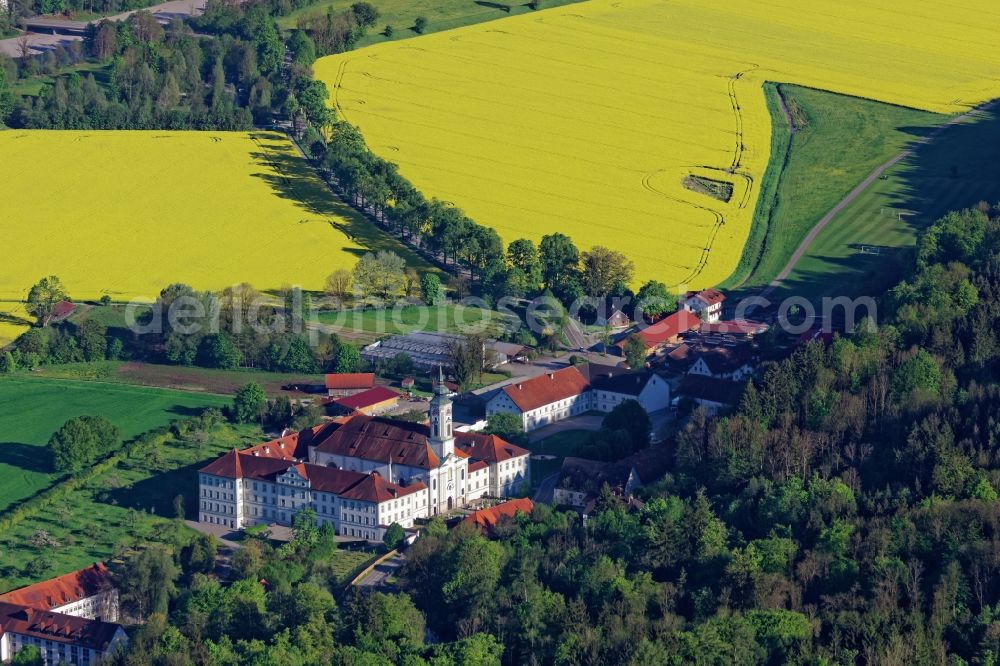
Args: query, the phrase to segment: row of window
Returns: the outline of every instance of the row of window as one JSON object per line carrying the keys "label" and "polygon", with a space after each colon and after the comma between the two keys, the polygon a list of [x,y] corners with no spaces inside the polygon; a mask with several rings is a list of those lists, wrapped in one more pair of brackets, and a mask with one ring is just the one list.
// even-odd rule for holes
{"label": "row of window", "polygon": [[204,516],[201,522],[212,524],[220,525],[232,528],[236,528],[235,520],[223,518],[217,516],[207,515],[209,516]]}
{"label": "row of window", "polygon": [[206,511],[211,511],[215,513],[219,513],[232,515],[235,513],[233,505],[222,505],[212,502],[202,501],[201,508]]}
{"label": "row of window", "polygon": [[13,639],[12,653],[16,653],[21,649],[28,646],[36,646],[41,653],[46,664],[57,664],[63,662],[78,664],[90,664],[92,658],[96,659],[97,655],[90,648],[82,648],[76,645],[66,644],[30,636],[24,636],[12,633]]}

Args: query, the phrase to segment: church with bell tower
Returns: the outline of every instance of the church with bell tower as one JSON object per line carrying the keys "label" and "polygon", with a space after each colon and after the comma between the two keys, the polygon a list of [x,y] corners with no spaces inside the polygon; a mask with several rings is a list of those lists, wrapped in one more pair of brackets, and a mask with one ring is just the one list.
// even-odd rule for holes
{"label": "church with bell tower", "polygon": [[437,467],[430,470],[428,484],[430,492],[432,513],[442,513],[459,506],[465,506],[468,501],[466,494],[468,471],[468,454],[456,450],[453,428],[453,406],[444,378],[443,369],[439,367],[438,379],[429,407],[430,432],[428,442],[434,455],[437,459]]}
{"label": "church with bell tower", "polygon": [[429,407],[427,424],[359,413],[328,419],[316,426],[241,450],[234,449],[200,470],[199,482],[200,522],[236,528],[265,523],[291,525],[297,512],[307,507],[315,511],[319,523],[332,525],[338,534],[378,541],[393,523],[412,529],[416,520],[450,512],[486,498],[507,498],[530,490],[529,451],[495,436],[454,429],[453,407],[441,368]]}
{"label": "church with bell tower", "polygon": [[448,396],[449,392],[444,379],[443,370],[439,365],[439,375],[429,407],[429,417],[431,430],[429,440],[435,453],[440,460],[454,453],[454,443],[452,409],[452,402]]}

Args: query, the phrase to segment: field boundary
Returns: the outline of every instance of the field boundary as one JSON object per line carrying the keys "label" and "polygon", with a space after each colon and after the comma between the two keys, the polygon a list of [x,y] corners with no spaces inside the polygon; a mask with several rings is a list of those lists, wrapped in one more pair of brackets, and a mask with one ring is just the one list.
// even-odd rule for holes
{"label": "field boundary", "polygon": [[[760,264],[771,236],[773,211],[777,208],[780,186],[790,158],[795,127],[785,105],[781,89],[781,83],[765,81],[762,86],[766,105],[772,121],[771,134],[771,154],[761,180],[760,192],[751,222],[751,226],[739,262],[728,278],[720,284],[725,287],[736,288],[741,286],[751,279]],[[779,165],[775,159],[775,149],[781,147],[782,158]],[[782,124],[773,121],[779,114],[783,115],[786,122]]]}
{"label": "field boundary", "polygon": [[787,279],[798,263],[821,232],[837,215],[842,210],[860,195],[888,169],[907,157],[911,156],[918,147],[933,141],[951,127],[976,116],[997,104],[1000,100],[994,99],[979,105],[962,114],[951,118],[934,129],[925,136],[916,139],[910,143],[908,147],[875,169],[820,219],[809,231],[778,275],[759,293],[758,298],[765,299]]}

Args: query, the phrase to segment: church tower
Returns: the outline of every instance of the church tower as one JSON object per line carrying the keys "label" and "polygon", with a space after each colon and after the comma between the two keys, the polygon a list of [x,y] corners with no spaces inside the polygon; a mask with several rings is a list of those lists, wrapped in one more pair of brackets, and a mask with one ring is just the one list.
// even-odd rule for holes
{"label": "church tower", "polygon": [[448,389],[445,385],[444,380],[443,370],[439,365],[439,379],[429,406],[430,428],[430,436],[429,441],[434,452],[441,461],[454,454],[454,444],[452,414],[452,403],[448,396]]}

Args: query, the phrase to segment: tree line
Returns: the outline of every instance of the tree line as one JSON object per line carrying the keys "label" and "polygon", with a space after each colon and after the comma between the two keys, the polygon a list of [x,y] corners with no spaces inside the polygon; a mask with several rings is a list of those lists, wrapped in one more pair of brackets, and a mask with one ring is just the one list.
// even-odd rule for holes
{"label": "tree line", "polygon": [[27,309],[38,318],[39,325],[24,332],[7,351],[0,354],[0,372],[10,373],[43,365],[112,360],[131,360],[222,369],[250,368],[289,373],[355,372],[362,366],[358,348],[342,341],[335,334],[305,331],[305,317],[310,307],[309,294],[293,288],[281,290],[277,299],[266,299],[249,284],[236,285],[220,292],[198,291],[184,284],[173,284],[163,289],[155,302],[147,308],[135,308],[133,328],[109,327],[96,319],[86,318],[80,323],[65,321],[47,327],[54,304],[69,298],[57,277],[51,275],[38,283],[29,295]]}
{"label": "tree line", "polygon": [[[297,124],[311,123],[320,128],[325,124],[327,92],[323,83],[312,80],[310,66],[320,51],[307,30],[295,30],[284,40],[274,18],[312,3],[255,1],[241,5],[211,0],[202,15],[186,21],[177,18],[164,28],[149,12],[139,11],[119,23],[107,20],[88,25],[83,41],[56,47],[39,56],[24,55],[19,68],[5,58],[3,78],[52,74],[54,83],[45,86],[37,98],[27,95],[14,99],[0,77],[0,122],[23,128],[88,129],[164,129],[247,130],[283,117]],[[357,3],[340,15],[351,24],[354,37],[344,46],[348,47],[371,25],[374,9],[366,3]],[[102,65],[97,71],[59,73],[86,61]],[[285,66],[286,46],[292,58]]]}
{"label": "tree line", "polygon": [[[749,385],[733,414],[709,419],[699,410],[678,438],[671,472],[659,484],[639,491],[645,505],[631,510],[606,487],[587,522],[541,507],[503,527],[498,543],[485,544],[460,531],[418,540],[407,555],[403,586],[427,615],[429,625],[447,639],[484,631],[501,638],[504,663],[745,664],[807,663],[928,664],[993,664],[1000,652],[995,613],[1000,606],[1000,517],[997,490],[1000,480],[1000,209],[985,206],[948,215],[922,235],[913,274],[884,296],[885,321],[829,344],[810,342],[783,361],[768,363]],[[452,583],[470,569],[477,573],[469,586]]]}
{"label": "tree line", "polygon": [[[123,666],[171,664],[211,664],[220,666],[259,663],[293,665],[406,663],[415,666],[499,666],[503,647],[491,635],[479,634],[452,641],[427,643],[424,616],[408,595],[345,590],[333,566],[339,546],[329,525],[317,526],[313,511],[305,509],[295,517],[291,541],[276,545],[258,530],[248,535],[231,559],[232,582],[224,585],[214,577],[216,545],[212,537],[177,531],[172,538],[131,551],[113,571],[125,614],[145,622],[134,631],[128,649],[114,656],[108,663]],[[432,529],[446,530],[439,520]]]}

